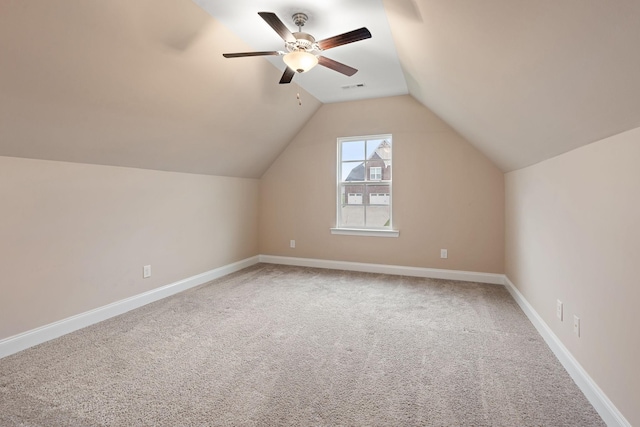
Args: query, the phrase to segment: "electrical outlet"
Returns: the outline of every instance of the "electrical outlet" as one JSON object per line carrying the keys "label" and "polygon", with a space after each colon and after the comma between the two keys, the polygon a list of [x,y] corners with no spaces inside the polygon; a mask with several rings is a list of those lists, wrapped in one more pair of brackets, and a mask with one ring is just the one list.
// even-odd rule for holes
{"label": "electrical outlet", "polygon": [[574,333],[578,336],[576,337],[580,337],[580,319],[578,316],[574,315],[574,326],[573,324]]}
{"label": "electrical outlet", "polygon": [[143,267],[143,278],[147,278],[151,277],[151,265],[147,265]]}
{"label": "electrical outlet", "polygon": [[443,259],[447,259],[448,257],[448,250],[446,249],[441,249],[440,257]]}
{"label": "electrical outlet", "polygon": [[295,240],[290,240],[290,248],[294,248],[296,247],[296,243]]}
{"label": "electrical outlet", "polygon": [[557,300],[556,315],[560,321],[563,321],[563,303],[559,300]]}

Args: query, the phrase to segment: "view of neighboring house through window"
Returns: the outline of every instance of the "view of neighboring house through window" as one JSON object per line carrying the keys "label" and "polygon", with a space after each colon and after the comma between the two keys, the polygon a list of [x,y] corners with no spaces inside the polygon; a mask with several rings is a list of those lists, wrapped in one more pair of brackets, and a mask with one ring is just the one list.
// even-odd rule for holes
{"label": "view of neighboring house through window", "polygon": [[391,135],[378,135],[376,136],[338,139],[338,188],[338,215],[337,228],[391,229],[391,185],[392,139]]}

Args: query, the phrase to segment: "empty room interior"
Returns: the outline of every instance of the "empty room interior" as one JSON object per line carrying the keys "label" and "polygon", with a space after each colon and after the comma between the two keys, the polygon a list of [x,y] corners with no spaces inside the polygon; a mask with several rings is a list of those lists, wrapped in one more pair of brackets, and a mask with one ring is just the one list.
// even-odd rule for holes
{"label": "empty room interior", "polygon": [[379,0],[365,1],[67,0],[0,1],[0,425],[640,425],[640,322],[633,315],[640,293],[640,20],[639,1]]}

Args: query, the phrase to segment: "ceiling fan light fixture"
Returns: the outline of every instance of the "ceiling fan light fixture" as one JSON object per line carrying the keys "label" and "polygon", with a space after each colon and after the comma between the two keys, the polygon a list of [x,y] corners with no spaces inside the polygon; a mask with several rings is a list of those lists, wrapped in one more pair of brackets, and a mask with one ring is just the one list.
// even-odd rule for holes
{"label": "ceiling fan light fixture", "polygon": [[308,71],[318,64],[318,60],[317,56],[305,51],[293,51],[284,55],[283,60],[288,67],[293,70],[299,73],[303,73]]}

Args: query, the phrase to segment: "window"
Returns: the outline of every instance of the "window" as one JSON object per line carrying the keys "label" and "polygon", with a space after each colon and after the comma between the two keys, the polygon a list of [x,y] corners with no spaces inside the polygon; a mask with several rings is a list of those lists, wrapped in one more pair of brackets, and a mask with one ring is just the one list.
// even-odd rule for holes
{"label": "window", "polygon": [[369,179],[372,181],[378,181],[382,179],[381,176],[382,167],[370,167],[369,172],[370,170]]}
{"label": "window", "polygon": [[[344,138],[338,138],[337,209],[337,227],[331,230],[335,234],[399,235],[392,228],[392,135],[378,135],[376,136]],[[365,231],[373,233],[347,233],[343,231]]]}

